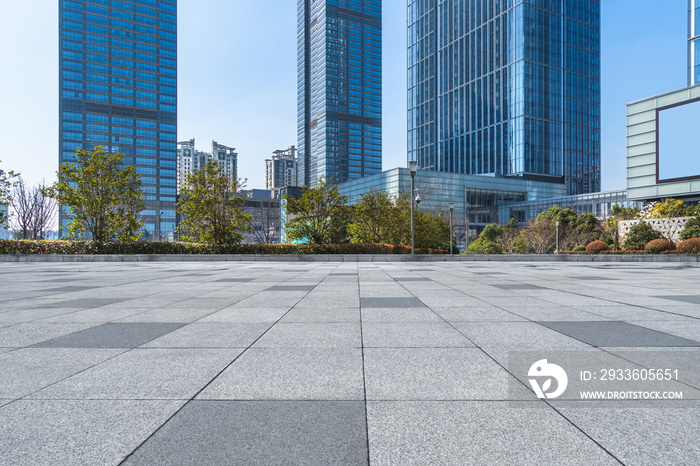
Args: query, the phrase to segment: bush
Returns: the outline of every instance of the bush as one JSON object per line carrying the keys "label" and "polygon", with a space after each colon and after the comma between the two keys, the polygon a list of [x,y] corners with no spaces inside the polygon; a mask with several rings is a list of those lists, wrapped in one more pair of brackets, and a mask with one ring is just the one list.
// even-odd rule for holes
{"label": "bush", "polygon": [[[111,242],[103,243],[91,241],[74,241],[58,240],[54,241],[40,240],[35,241],[25,240],[0,240],[0,254],[149,254],[410,254],[410,246],[398,246],[387,244],[362,243],[317,245],[301,244],[242,244],[220,245],[197,243],[171,242]],[[416,254],[447,254],[447,250],[438,249],[416,248]]]}
{"label": "bush", "polygon": [[599,254],[605,251],[610,250],[608,244],[600,240],[596,240],[587,245],[585,249],[587,253],[594,254]]}
{"label": "bush", "polygon": [[632,226],[623,244],[624,249],[629,250],[643,250],[649,242],[655,239],[661,238],[661,234],[657,231],[648,223],[641,221],[633,226]]}
{"label": "bush", "polygon": [[681,232],[680,237],[681,240],[685,240],[693,238],[696,238],[700,237],[700,217],[693,217],[685,224],[684,228]]}
{"label": "bush", "polygon": [[671,251],[676,249],[675,244],[665,239],[656,239],[649,242],[645,247],[645,251],[651,254],[660,254],[666,251]]}
{"label": "bush", "polygon": [[586,251],[586,247],[581,245],[577,246],[571,251],[577,253],[579,252],[583,252]]}
{"label": "bush", "polygon": [[685,240],[678,245],[676,252],[680,254],[700,254],[700,238],[694,237]]}
{"label": "bush", "polygon": [[468,254],[503,254],[504,252],[503,248],[498,244],[492,241],[485,239],[482,234],[478,239],[469,245],[468,250]]}

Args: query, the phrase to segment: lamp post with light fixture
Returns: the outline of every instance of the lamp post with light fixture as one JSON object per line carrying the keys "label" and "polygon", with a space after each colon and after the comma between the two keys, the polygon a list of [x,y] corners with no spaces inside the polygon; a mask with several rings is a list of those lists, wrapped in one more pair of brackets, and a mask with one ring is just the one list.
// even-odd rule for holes
{"label": "lamp post with light fixture", "polygon": [[450,215],[450,250],[449,254],[452,255],[453,251],[453,215],[455,207],[455,203],[450,201],[449,205]]}
{"label": "lamp post with light fixture", "polygon": [[415,255],[414,232],[414,208],[415,196],[414,192],[415,188],[415,177],[417,170],[418,165],[417,161],[410,161],[408,163],[411,179],[411,186],[410,190],[411,202],[411,213],[410,217],[411,229],[411,255]]}

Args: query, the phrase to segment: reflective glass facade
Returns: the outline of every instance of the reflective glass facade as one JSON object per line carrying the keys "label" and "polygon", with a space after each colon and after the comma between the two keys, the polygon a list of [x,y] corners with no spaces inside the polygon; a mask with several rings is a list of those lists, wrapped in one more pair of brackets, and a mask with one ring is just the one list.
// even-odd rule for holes
{"label": "reflective glass facade", "polygon": [[600,2],[593,0],[408,0],[408,160],[417,160],[421,169],[468,174],[489,174],[565,183],[570,195],[600,191]]}
{"label": "reflective glass facade", "polygon": [[[125,163],[135,166],[143,181],[147,206],[141,217],[149,237],[167,237],[172,231],[176,197],[177,89],[177,39],[176,0],[61,0],[59,4],[59,162],[71,162],[77,146],[88,150],[99,144],[112,152],[126,154]],[[60,220],[62,229],[67,221],[62,215]]]}
{"label": "reflective glass facade", "polygon": [[340,182],[381,172],[382,117],[381,104],[382,83],[381,78],[381,0],[298,0],[298,129],[299,183],[313,187],[321,177]]}
{"label": "reflective glass facade", "polygon": [[700,84],[700,0],[688,0],[689,10],[689,43],[688,56],[689,68],[688,72],[689,78],[689,85],[691,86]]}

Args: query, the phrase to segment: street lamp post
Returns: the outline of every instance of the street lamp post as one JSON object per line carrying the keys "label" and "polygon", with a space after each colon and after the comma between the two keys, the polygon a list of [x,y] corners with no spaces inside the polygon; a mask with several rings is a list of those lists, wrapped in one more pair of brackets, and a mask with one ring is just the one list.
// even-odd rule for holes
{"label": "street lamp post", "polygon": [[415,177],[418,165],[417,161],[409,161],[409,168],[411,179],[411,189],[410,193],[411,201],[411,213],[410,217],[411,229],[411,255],[415,255],[414,234],[414,206],[415,196],[414,192],[415,188]]}
{"label": "street lamp post", "polygon": [[453,251],[452,252],[453,246],[453,216],[455,205],[454,201],[449,203],[450,215],[450,255],[452,255]]}
{"label": "street lamp post", "polygon": [[558,254],[559,250],[559,226],[560,222],[558,221],[556,221],[556,245],[555,254]]}

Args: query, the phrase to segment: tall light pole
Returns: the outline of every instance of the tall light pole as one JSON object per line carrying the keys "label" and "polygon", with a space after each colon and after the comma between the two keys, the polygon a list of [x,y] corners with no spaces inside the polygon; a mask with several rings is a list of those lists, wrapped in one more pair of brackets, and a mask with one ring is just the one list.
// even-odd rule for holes
{"label": "tall light pole", "polygon": [[453,251],[452,252],[453,246],[453,216],[455,205],[454,201],[449,203],[450,215],[450,255],[452,255]]}
{"label": "tall light pole", "polygon": [[556,221],[556,245],[555,254],[558,254],[559,250],[559,226],[560,222],[558,221]]}
{"label": "tall light pole", "polygon": [[410,193],[411,201],[411,213],[410,217],[411,229],[411,255],[415,255],[414,234],[414,206],[415,196],[414,192],[415,188],[415,177],[418,165],[417,161],[409,161],[409,168],[411,179],[411,189]]}

